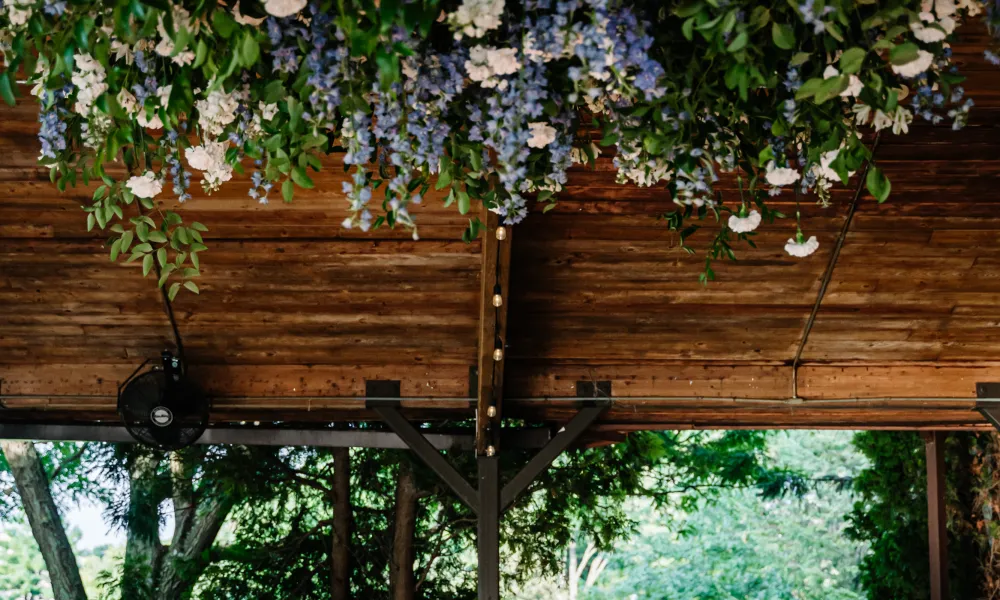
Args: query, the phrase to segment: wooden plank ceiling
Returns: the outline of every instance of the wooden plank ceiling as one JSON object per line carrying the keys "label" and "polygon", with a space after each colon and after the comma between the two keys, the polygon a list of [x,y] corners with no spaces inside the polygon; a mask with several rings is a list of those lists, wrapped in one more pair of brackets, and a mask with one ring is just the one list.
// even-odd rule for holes
{"label": "wooden plank ceiling", "polygon": [[[558,421],[572,412],[579,382],[609,381],[615,402],[598,427],[609,432],[671,427],[834,427],[913,428],[986,426],[972,407],[977,381],[1000,381],[1000,340],[996,308],[1000,294],[1000,71],[982,62],[983,37],[974,35],[954,51],[976,104],[968,128],[959,132],[915,122],[909,136],[883,135],[875,158],[893,181],[893,197],[882,207],[863,193],[808,337],[802,342],[855,190],[837,190],[831,209],[804,203],[805,228],[820,239],[820,251],[807,259],[793,259],[782,252],[794,226],[786,221],[762,229],[756,250],[742,250],[739,263],[717,263],[717,281],[704,288],[697,280],[703,261],[680,250],[677,238],[654,218],[673,206],[664,190],[616,186],[609,156],[593,170],[577,169],[554,211],[532,215],[513,235],[504,394],[506,415]],[[200,297],[182,292],[173,304],[191,371],[214,397],[213,420],[324,421],[364,417],[365,380],[397,379],[413,415],[472,417],[476,391],[469,378],[477,364],[480,310],[481,244],[459,241],[467,219],[432,196],[416,212],[420,241],[403,231],[344,231],[343,169],[335,161],[316,180],[317,190],[303,193],[291,204],[257,205],[237,180],[212,196],[199,195],[178,209],[185,219],[208,224]],[[116,387],[142,362],[174,344],[155,281],[142,278],[138,265],[111,264],[100,233],[88,233],[79,206],[91,196],[84,187],[59,193],[36,164],[36,109],[27,101],[15,108],[0,107],[0,378],[1,420],[113,420]],[[777,205],[791,213],[792,197],[778,197]]]}

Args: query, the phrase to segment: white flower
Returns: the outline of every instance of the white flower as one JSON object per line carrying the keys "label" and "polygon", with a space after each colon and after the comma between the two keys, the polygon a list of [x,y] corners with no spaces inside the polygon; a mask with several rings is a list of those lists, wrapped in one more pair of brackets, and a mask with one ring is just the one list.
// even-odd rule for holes
{"label": "white flower", "polygon": [[162,190],[162,183],[152,171],[147,171],[144,175],[131,177],[126,184],[126,187],[136,196],[140,198],[152,198],[158,195]]}
{"label": "white flower", "polygon": [[265,11],[269,14],[276,17],[287,17],[296,14],[306,7],[308,0],[265,0],[264,4]]}
{"label": "white flower", "polygon": [[555,140],[557,130],[545,122],[533,122],[528,125],[531,131],[531,137],[528,141],[528,146],[534,148],[543,148]]}
{"label": "white flower", "polygon": [[478,82],[485,88],[495,88],[505,89],[506,81],[499,80],[496,76],[508,75],[517,72],[521,67],[517,57],[517,48],[505,48],[501,49],[481,45],[470,48],[470,59],[466,61],[465,68],[471,80]]}
{"label": "white flower", "polygon": [[105,80],[106,73],[103,66],[88,54],[75,54],[74,59],[74,71],[70,79],[77,89],[76,102],[74,106],[74,111],[83,116],[88,116],[96,99],[109,88]]}
{"label": "white flower", "polygon": [[[195,58],[195,53],[191,51],[182,51],[173,56],[175,52],[175,46],[165,26],[162,14],[159,19],[157,28],[161,39],[155,47],[155,52],[161,56],[168,57],[176,64],[184,66],[192,63]],[[186,30],[196,33],[199,28],[198,23],[192,23],[189,12],[181,6],[173,5],[173,26],[175,31]]]}
{"label": "white flower", "polygon": [[877,109],[875,115],[873,125],[876,131],[879,131],[888,127],[892,126],[893,121],[891,117],[885,113],[881,109]]}
{"label": "white flower", "polygon": [[908,133],[908,125],[912,122],[913,116],[909,110],[901,106],[898,106],[895,113],[892,124],[892,130],[894,134]]}
{"label": "white flower", "polygon": [[[572,162],[576,164],[583,164],[588,163],[590,159],[586,151],[581,147],[573,147],[570,154]],[[600,156],[600,147],[595,143],[591,142],[589,145],[593,156],[596,157]]]}
{"label": "white flower", "polygon": [[784,167],[776,168],[773,160],[767,165],[766,178],[767,182],[774,186],[779,187],[792,184],[800,179],[801,175],[794,169]]}
{"label": "white flower", "polygon": [[734,233],[746,233],[751,232],[757,229],[761,222],[762,217],[757,210],[751,210],[746,217],[740,217],[735,214],[731,215],[728,220],[728,226]]}
{"label": "white flower", "polygon": [[933,62],[933,55],[929,52],[922,49],[918,51],[918,56],[914,60],[902,65],[892,65],[892,71],[903,77],[908,78],[915,77],[920,74],[926,72]]}
{"label": "white flower", "polygon": [[199,114],[198,123],[204,133],[211,137],[216,137],[222,134],[225,127],[235,120],[239,103],[234,94],[227,94],[220,89],[211,92],[206,99],[197,101],[195,106]]}
{"label": "white flower", "polygon": [[142,127],[155,130],[164,128],[158,113],[154,112],[151,118],[147,117],[147,111],[144,109],[140,109],[137,117],[137,121]]}
{"label": "white flower", "polygon": [[132,65],[134,58],[134,53],[129,45],[115,39],[111,41],[111,52],[113,52],[116,60],[123,60],[128,65]]}
{"label": "white flower", "polygon": [[[919,22],[914,22],[909,25],[915,37],[920,41],[927,43],[931,43],[943,41],[947,37],[947,33],[942,29],[931,26],[926,26]],[[923,20],[933,24],[934,19],[932,13],[921,13],[920,15]]]}
{"label": "white flower", "polygon": [[209,141],[200,146],[194,146],[187,149],[185,155],[191,168],[203,171],[203,186],[208,193],[219,188],[222,183],[228,181],[232,178],[233,168],[226,160],[225,154],[229,144],[225,142],[213,142]]}
{"label": "white flower", "polygon": [[849,82],[847,88],[839,94],[842,97],[856,97],[862,92],[864,85],[858,76],[851,74],[849,77]]}
{"label": "white flower", "polygon": [[264,18],[255,18],[242,15],[239,8],[240,0],[235,0],[233,6],[232,11],[234,19],[238,24],[244,25],[248,25],[256,27],[260,26],[266,19]]}
{"label": "white flower", "polygon": [[[796,238],[789,238],[784,248],[787,253],[792,256],[801,258],[806,257],[812,254],[818,249],[819,244],[816,236],[811,236],[808,240],[800,241]],[[804,237],[800,233],[797,237],[800,239]]]}
{"label": "white flower", "polygon": [[266,104],[264,102],[260,102],[259,105],[260,114],[263,120],[268,121],[274,118],[278,111],[278,106],[276,103]]}
{"label": "white flower", "polygon": [[940,17],[952,16],[956,14],[957,8],[955,0],[934,0],[934,12]]}
{"label": "white flower", "polygon": [[117,97],[117,101],[119,105],[126,113],[131,114],[135,112],[137,107],[137,100],[135,96],[126,89],[123,88],[119,93]]}
{"label": "white flower", "polygon": [[867,123],[871,114],[871,106],[862,103],[858,103],[851,108],[855,115],[856,124],[860,126]]}
{"label": "white flower", "polygon": [[505,5],[505,0],[464,0],[461,6],[447,17],[448,23],[456,30],[454,36],[456,40],[460,40],[463,35],[471,37],[481,37],[491,30],[498,28],[501,24],[501,18]]}
{"label": "white flower", "polygon": [[4,2],[2,6],[6,7],[11,24],[16,27],[22,26],[26,24],[33,13],[33,8],[35,4],[35,0],[9,0],[8,2]]}
{"label": "white flower", "polygon": [[[842,97],[856,96],[860,94],[864,87],[861,79],[852,73],[849,77],[849,82],[847,87],[839,95]],[[840,72],[832,65],[828,65],[824,71],[823,75],[824,79],[828,79],[839,76]]]}

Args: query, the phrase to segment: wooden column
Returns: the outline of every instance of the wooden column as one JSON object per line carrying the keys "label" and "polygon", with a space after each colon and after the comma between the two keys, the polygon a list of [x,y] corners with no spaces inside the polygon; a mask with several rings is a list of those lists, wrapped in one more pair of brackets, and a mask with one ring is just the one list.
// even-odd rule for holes
{"label": "wooden column", "polygon": [[[502,388],[505,357],[498,361],[494,359],[494,353],[499,339],[502,350],[506,352],[507,309],[509,298],[508,290],[512,235],[511,227],[503,227],[503,234],[498,237],[497,232],[501,226],[500,219],[494,212],[486,211],[483,219],[486,227],[482,240],[481,303],[479,337],[477,424],[477,454],[481,456],[487,455],[487,448],[492,446],[494,454],[499,451],[499,434],[502,404]],[[500,307],[494,306],[493,299],[498,292],[502,301]]]}
{"label": "wooden column", "polygon": [[949,600],[947,538],[947,525],[945,509],[945,499],[944,446],[946,434],[940,430],[924,434],[926,454],[929,545],[931,600]]}

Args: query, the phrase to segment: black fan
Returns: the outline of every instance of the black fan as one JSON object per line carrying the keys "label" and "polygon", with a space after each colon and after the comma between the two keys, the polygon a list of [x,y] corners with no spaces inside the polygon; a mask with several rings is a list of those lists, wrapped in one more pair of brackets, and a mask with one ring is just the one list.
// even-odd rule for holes
{"label": "black fan", "polygon": [[208,421],[209,405],[208,399],[200,389],[185,378],[181,361],[168,352],[162,354],[162,366],[140,373],[141,367],[119,388],[118,411],[128,432],[139,442],[163,450],[176,450],[194,443],[204,432]]}

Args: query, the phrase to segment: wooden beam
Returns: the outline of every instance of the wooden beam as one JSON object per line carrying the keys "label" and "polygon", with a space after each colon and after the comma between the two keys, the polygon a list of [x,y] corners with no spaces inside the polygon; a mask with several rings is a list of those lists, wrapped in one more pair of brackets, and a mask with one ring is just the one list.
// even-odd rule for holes
{"label": "wooden beam", "polygon": [[[477,414],[477,454],[483,456],[498,450],[503,391],[503,383],[505,356],[496,361],[494,355],[498,345],[506,352],[507,311],[510,296],[508,291],[512,235],[511,228],[502,226],[498,215],[487,210],[484,219],[486,226],[482,246],[482,267],[480,305]],[[500,306],[495,306],[494,298],[500,296]]]}
{"label": "wooden beam", "polygon": [[926,453],[929,546],[930,580],[930,600],[949,600],[947,534],[945,504],[944,446],[946,434],[940,431],[927,432],[924,437]]}

